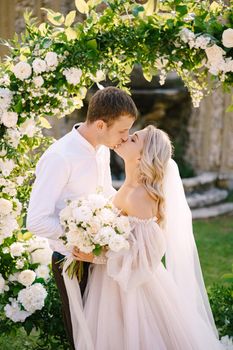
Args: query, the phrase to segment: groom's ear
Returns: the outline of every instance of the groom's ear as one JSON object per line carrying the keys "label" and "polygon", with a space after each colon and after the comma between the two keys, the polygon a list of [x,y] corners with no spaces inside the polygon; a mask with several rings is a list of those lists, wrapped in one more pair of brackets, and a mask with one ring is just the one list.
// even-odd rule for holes
{"label": "groom's ear", "polygon": [[103,120],[98,120],[97,119],[96,124],[97,129],[102,130],[103,130],[103,129],[106,124]]}

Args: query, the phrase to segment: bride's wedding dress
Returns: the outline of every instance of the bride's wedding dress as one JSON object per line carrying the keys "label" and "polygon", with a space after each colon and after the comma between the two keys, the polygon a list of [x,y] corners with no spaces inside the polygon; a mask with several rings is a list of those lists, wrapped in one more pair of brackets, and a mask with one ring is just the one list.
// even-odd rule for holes
{"label": "bride's wedding dress", "polygon": [[[161,261],[166,251],[166,242],[162,231],[156,222],[156,218],[144,220],[133,217],[129,217],[132,227],[132,231],[130,237],[131,247],[129,251],[124,250],[119,253],[107,252],[108,259],[106,264],[91,265],[89,278],[84,297],[84,306],[83,310],[95,350],[218,350],[223,348],[211,328],[192,307],[189,301],[181,298],[175,282]],[[85,336],[81,330],[77,336],[76,350],[87,350]]]}
{"label": "bride's wedding dress", "polygon": [[[132,230],[129,237],[130,249],[118,252],[108,251],[105,264],[90,264],[88,281],[83,300],[82,299],[77,279],[70,279],[64,271],[64,277],[70,305],[74,341],[76,350],[223,350],[223,346],[218,339],[217,330],[215,326],[204,283],[198,255],[192,229],[192,222],[191,213],[186,200],[178,168],[175,162],[171,159],[166,169],[164,182],[165,210],[166,225],[162,229],[158,224],[155,217],[150,219],[140,219],[129,215]],[[71,261],[71,256],[63,266],[63,272]],[[166,268],[161,259],[165,254],[166,260]]]}

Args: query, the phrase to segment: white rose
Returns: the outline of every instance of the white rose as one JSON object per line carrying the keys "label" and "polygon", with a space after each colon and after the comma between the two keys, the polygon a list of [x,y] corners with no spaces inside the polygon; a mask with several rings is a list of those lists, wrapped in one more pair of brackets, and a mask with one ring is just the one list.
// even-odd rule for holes
{"label": "white rose", "polygon": [[109,224],[113,223],[113,222],[116,218],[116,216],[112,210],[105,208],[103,208],[99,213],[98,218],[99,216],[100,221],[104,224]]}
{"label": "white rose", "polygon": [[7,215],[12,212],[13,208],[13,204],[9,200],[2,198],[0,198],[0,215]]}
{"label": "white rose", "polygon": [[23,310],[22,311],[16,299],[12,299],[11,302],[11,304],[7,304],[4,308],[4,309],[6,316],[14,322],[24,322],[27,317],[31,315],[32,314],[28,312]]}
{"label": "white rose", "polygon": [[208,60],[210,64],[216,66],[222,62],[224,61],[223,56],[224,52],[225,53],[223,49],[215,44],[213,46],[209,47],[208,46],[205,50]]}
{"label": "white rose", "polygon": [[7,88],[0,88],[0,107],[3,111],[4,110],[8,109],[11,103],[12,97],[12,92]]}
{"label": "white rose", "polygon": [[15,167],[16,165],[12,159],[6,159],[4,160],[0,159],[0,169],[4,177],[5,175],[5,177],[9,176],[12,171]]}
{"label": "white rose", "polygon": [[11,237],[14,231],[19,228],[16,219],[14,219],[11,215],[7,215],[4,220],[1,220],[0,235],[0,244],[2,244],[3,240],[8,237]]}
{"label": "white rose", "polygon": [[29,64],[26,62],[19,62],[14,66],[12,70],[17,79],[23,80],[27,79],[31,76],[32,70],[30,64]]}
{"label": "white rose", "polygon": [[34,120],[32,119],[27,119],[26,121],[19,126],[19,130],[22,135],[27,135],[29,137],[33,137],[34,135],[38,130],[38,129]]}
{"label": "white rose", "polygon": [[110,227],[104,227],[99,230],[99,231],[93,238],[94,243],[102,245],[107,245],[112,237],[114,237],[116,234],[114,229]]}
{"label": "white rose", "polygon": [[20,141],[20,134],[18,130],[14,129],[8,128],[6,133],[6,137],[9,144],[15,148],[17,148]]}
{"label": "white rose", "polygon": [[61,210],[59,216],[60,216],[60,220],[64,223],[64,221],[69,219],[72,215],[72,209],[68,206],[65,207],[65,208]]}
{"label": "white rose", "polygon": [[125,235],[123,236],[128,236],[131,231],[131,228],[130,223],[127,217],[125,216],[121,216],[116,219],[116,224],[117,228],[120,232],[120,233]]}
{"label": "white rose", "polygon": [[37,76],[33,78],[33,83],[34,83],[36,87],[40,87],[44,84],[44,80],[42,76]]}
{"label": "white rose", "polygon": [[2,274],[0,274],[0,294],[3,294],[4,293],[6,284],[5,285],[5,280],[2,276]]}
{"label": "white rose", "polygon": [[27,287],[28,286],[29,286],[34,282],[36,277],[36,273],[34,271],[30,270],[25,270],[21,272],[20,271],[18,278],[18,282]]}
{"label": "white rose", "polygon": [[78,207],[72,210],[73,217],[74,217],[76,221],[81,222],[87,222],[91,219],[93,214],[90,208],[88,207],[83,205],[83,206]]}
{"label": "white rose", "polygon": [[19,176],[17,177],[16,178],[16,182],[20,187],[22,185],[25,179],[23,176]]}
{"label": "white rose", "polygon": [[112,238],[109,242],[109,246],[110,250],[115,251],[113,252],[118,252],[122,249],[129,249],[129,243],[122,235],[118,235],[118,234],[113,237]]}
{"label": "white rose", "polygon": [[56,53],[54,52],[48,52],[46,55],[45,60],[49,68],[56,68],[58,64],[58,57]]}
{"label": "white rose", "polygon": [[88,204],[93,211],[97,210],[95,209],[100,209],[102,208],[106,205],[108,200],[104,196],[96,194],[92,194],[88,196]]}
{"label": "white rose", "polygon": [[17,242],[13,243],[10,247],[10,254],[14,257],[18,257],[22,255],[22,254],[25,250],[24,246],[23,244],[19,242]]}
{"label": "white rose", "polygon": [[41,310],[44,306],[44,302],[47,295],[47,293],[45,289],[42,284],[38,283],[36,283],[31,286],[21,290],[18,295],[18,300],[28,312],[33,313],[37,310]]}
{"label": "white rose", "polygon": [[28,250],[29,252],[33,252],[35,250],[39,248],[43,248],[44,250],[44,248],[48,249],[50,248],[49,245],[48,239],[37,236],[35,237],[34,237],[28,241]]}
{"label": "white rose", "polygon": [[15,127],[17,125],[18,117],[17,113],[13,112],[10,112],[7,111],[3,112],[3,113],[1,117],[1,123],[5,125],[5,126],[9,128],[11,127]]}
{"label": "white rose", "polygon": [[211,40],[210,37],[202,35],[201,35],[197,37],[195,41],[195,45],[194,43],[195,48],[197,48],[206,49],[208,44],[209,44]]}
{"label": "white rose", "polygon": [[51,263],[52,254],[52,250],[49,248],[46,248],[42,249],[38,249],[31,253],[32,262],[34,263],[38,263],[43,265],[47,265]]}
{"label": "white rose", "polygon": [[37,58],[33,61],[32,65],[33,69],[36,74],[40,74],[45,71],[46,71],[47,65],[46,67],[46,62],[43,60],[39,58]]}
{"label": "white rose", "polygon": [[222,41],[224,46],[228,48],[232,48],[233,46],[233,29],[231,28],[229,28],[225,30],[224,31],[222,35]]}
{"label": "white rose", "polygon": [[65,75],[67,82],[70,84],[76,85],[79,84],[82,74],[82,70],[78,68],[68,68],[63,71],[63,75]]}
{"label": "white rose", "polygon": [[44,265],[40,265],[35,271],[36,274],[38,278],[43,278],[45,281],[49,279],[50,275],[50,271],[48,267],[49,266]]}
{"label": "white rose", "polygon": [[187,28],[183,28],[180,32],[179,34],[182,41],[185,41],[183,42],[188,43],[190,40],[191,42],[194,41],[195,37],[195,35],[192,31]]}

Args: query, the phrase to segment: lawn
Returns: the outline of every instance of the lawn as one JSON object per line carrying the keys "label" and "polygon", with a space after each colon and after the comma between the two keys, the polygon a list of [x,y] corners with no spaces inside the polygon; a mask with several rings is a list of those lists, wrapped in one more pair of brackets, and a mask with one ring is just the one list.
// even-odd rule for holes
{"label": "lawn", "polygon": [[200,220],[194,221],[194,233],[198,249],[205,282],[206,286],[213,284],[213,282],[222,282],[221,279],[222,274],[229,272],[231,272],[231,267],[233,263],[233,216],[225,216],[207,220]]}
{"label": "lawn", "polygon": [[[221,276],[225,273],[230,272],[233,261],[233,216],[227,216],[206,220],[200,220],[194,221],[194,233],[198,249],[206,286],[208,286],[216,282],[222,283]],[[17,336],[8,336],[6,337],[0,336],[0,349],[9,350],[20,350],[33,349],[36,341],[36,333],[33,336],[27,337],[24,331],[19,330]]]}

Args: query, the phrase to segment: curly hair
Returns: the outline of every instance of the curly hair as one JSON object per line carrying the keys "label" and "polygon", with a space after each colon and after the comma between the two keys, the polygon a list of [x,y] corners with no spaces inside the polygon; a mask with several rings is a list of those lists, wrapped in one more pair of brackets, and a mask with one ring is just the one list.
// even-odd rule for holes
{"label": "curly hair", "polygon": [[168,162],[171,157],[173,152],[173,148],[170,140],[168,135],[163,131],[159,129],[152,125],[148,125],[145,129],[147,132],[144,140],[144,144],[140,161],[139,165],[140,177],[140,181],[147,191],[152,198],[156,201],[158,209],[157,217],[158,219],[158,224],[163,225],[164,221],[164,202],[163,183],[165,168]]}

